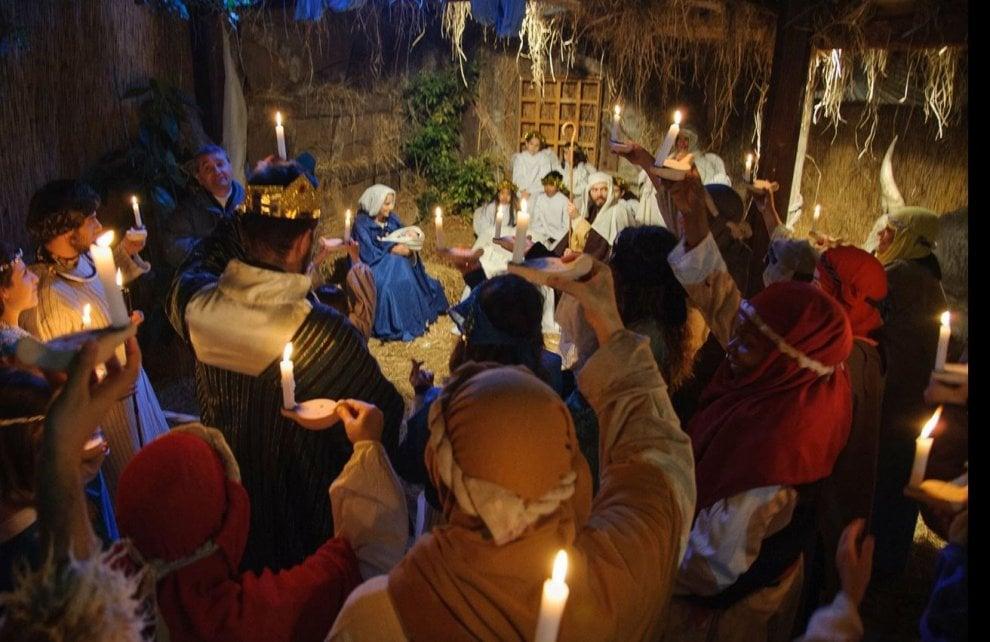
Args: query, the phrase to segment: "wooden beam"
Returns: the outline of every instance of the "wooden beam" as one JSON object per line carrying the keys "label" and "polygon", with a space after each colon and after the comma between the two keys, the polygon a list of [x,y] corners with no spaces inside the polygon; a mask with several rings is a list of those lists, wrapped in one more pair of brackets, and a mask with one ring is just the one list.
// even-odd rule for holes
{"label": "wooden beam", "polygon": [[[777,211],[786,216],[799,138],[804,97],[811,52],[811,15],[804,0],[783,0],[778,19],[769,94],[763,115],[763,136],[759,172],[761,178],[779,182],[780,188],[774,195]],[[755,233],[752,239],[752,263],[750,273],[750,283],[762,284],[763,259],[770,241],[761,220],[750,221]]]}
{"label": "wooden beam", "polygon": [[204,131],[217,144],[223,144],[223,113],[225,73],[224,69],[221,18],[218,14],[209,12],[195,12],[190,18],[190,42],[191,46],[195,99],[200,109]]}

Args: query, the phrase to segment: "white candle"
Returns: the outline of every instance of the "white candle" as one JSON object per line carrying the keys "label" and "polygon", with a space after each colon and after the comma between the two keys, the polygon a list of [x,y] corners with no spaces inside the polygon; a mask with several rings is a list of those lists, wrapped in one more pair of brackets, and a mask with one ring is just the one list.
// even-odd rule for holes
{"label": "white candle", "polygon": [[505,208],[506,206],[502,204],[499,204],[496,211],[495,218],[495,225],[494,238],[501,238],[502,225],[503,223]]}
{"label": "white candle", "polygon": [[295,394],[294,365],[291,359],[293,347],[290,341],[285,346],[283,353],[283,358],[280,364],[281,379],[283,402],[283,408],[290,411],[296,407]]}
{"label": "white candle", "polygon": [[87,303],[83,306],[81,315],[82,325],[83,329],[87,329],[91,328],[92,324],[92,307],[90,303]]}
{"label": "white candle", "polygon": [[816,204],[813,210],[813,214],[812,231],[814,231],[817,227],[818,222],[821,215],[821,208],[820,204]]}
{"label": "white candle", "polygon": [[284,128],[282,124],[282,118],[280,112],[276,112],[276,125],[275,130],[276,134],[278,155],[281,160],[287,160],[287,156],[285,139]]}
{"label": "white candle", "polygon": [[923,428],[920,435],[916,440],[916,448],[914,461],[909,482],[909,486],[919,486],[923,481],[931,448],[933,443],[933,439],[930,435],[938,423],[943,407],[939,406],[935,412]]}
{"label": "white candle", "polygon": [[941,316],[941,323],[935,363],[935,371],[940,372],[944,371],[947,358],[947,353],[949,341],[951,335],[950,318],[950,311],[945,311]]}
{"label": "white candle", "polygon": [[345,212],[344,229],[344,243],[350,243],[351,239],[351,210],[347,209]]}
{"label": "white candle", "polygon": [[115,235],[111,229],[96,239],[96,243],[90,246],[90,253],[96,268],[97,274],[104,290],[110,314],[110,324],[114,327],[126,327],[130,321],[121,290],[116,281],[116,267],[110,246]]}
{"label": "white candle", "polygon": [[438,206],[435,210],[435,224],[437,248],[442,250],[445,246],[445,242],[443,228],[443,222],[442,209]]}
{"label": "white candle", "polygon": [[743,178],[745,182],[751,182],[752,178],[752,172],[753,162],[754,158],[752,153],[748,153],[746,156],[745,163],[744,174]]}
{"label": "white candle", "polygon": [[568,560],[566,552],[561,549],[557,554],[555,559],[551,578],[544,582],[541,602],[536,631],[534,638],[535,642],[556,642],[563,613],[569,594],[569,588],[565,581]]}
{"label": "white candle", "polygon": [[138,200],[136,196],[132,196],[131,202],[135,223],[135,229],[143,229],[144,227],[143,222],[141,216],[139,204]]}
{"label": "white candle", "polygon": [[611,140],[618,142],[620,138],[621,105],[614,105],[611,133]]}
{"label": "white candle", "polygon": [[655,157],[655,166],[662,166],[664,161],[669,157],[678,136],[682,117],[681,112],[677,109],[674,114],[674,121],[671,125]]}
{"label": "white candle", "polygon": [[516,232],[512,262],[518,264],[524,261],[526,249],[526,233],[528,229],[529,221],[529,215],[527,211],[527,202],[525,198],[521,199],[520,210],[517,215],[516,225],[515,230]]}

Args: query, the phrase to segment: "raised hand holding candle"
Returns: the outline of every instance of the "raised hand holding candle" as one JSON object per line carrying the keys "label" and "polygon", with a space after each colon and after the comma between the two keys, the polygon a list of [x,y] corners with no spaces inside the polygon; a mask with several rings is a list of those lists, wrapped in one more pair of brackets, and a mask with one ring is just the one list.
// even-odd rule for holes
{"label": "raised hand holding candle", "polygon": [[680,110],[675,110],[674,115],[674,120],[667,132],[663,141],[655,157],[655,166],[662,166],[664,161],[669,157],[679,133],[682,116]]}
{"label": "raised hand holding candle", "polygon": [[921,433],[916,440],[916,450],[913,465],[909,482],[909,486],[919,486],[923,481],[931,448],[933,443],[933,438],[930,436],[939,421],[943,406],[940,405],[932,416],[923,428]]}
{"label": "raised hand holding candle", "polygon": [[280,364],[281,379],[283,402],[283,408],[290,411],[296,407],[295,394],[294,365],[291,359],[293,347],[290,341],[285,346],[283,353],[283,358]]}
{"label": "raised hand holding candle", "polygon": [[544,582],[541,602],[536,631],[534,639],[535,642],[555,642],[558,636],[560,624],[569,593],[569,588],[565,581],[568,559],[566,552],[562,549],[556,554],[551,578]]}
{"label": "raised hand holding candle", "polygon": [[435,210],[435,223],[437,247],[439,249],[444,249],[445,243],[443,228],[443,222],[442,209],[438,206]]}
{"label": "raised hand holding candle", "polygon": [[613,113],[613,117],[611,129],[611,140],[618,142],[620,141],[620,132],[621,110],[621,106],[618,104],[614,106]]}
{"label": "raised hand holding candle", "polygon": [[282,118],[280,112],[276,112],[276,118],[275,116],[276,125],[275,129],[277,141],[277,147],[278,155],[281,160],[287,160],[287,153],[286,148],[284,128],[282,124]]}
{"label": "raised hand holding candle", "polygon": [[110,230],[100,236],[90,248],[90,253],[96,268],[98,277],[104,290],[110,314],[110,320],[111,326],[117,328],[127,326],[130,322],[129,317],[121,289],[117,284],[116,277],[116,267],[110,246],[115,234]]}
{"label": "raised hand holding candle", "polygon": [[351,210],[347,209],[345,212],[344,227],[344,232],[343,234],[345,243],[350,243],[351,239]]}
{"label": "raised hand holding candle", "polygon": [[495,221],[494,238],[501,238],[502,223],[503,223],[505,209],[505,205],[499,204],[497,207],[495,217]]}
{"label": "raised hand holding candle", "polygon": [[947,310],[942,314],[940,319],[941,323],[934,370],[942,373],[945,369],[949,340],[951,335],[950,318],[950,312]]}
{"label": "raised hand holding candle", "polygon": [[524,261],[526,249],[526,239],[529,222],[529,215],[527,209],[527,202],[525,198],[520,202],[520,210],[517,215],[515,231],[516,231],[512,262],[518,264]]}
{"label": "raised hand holding candle", "polygon": [[137,197],[132,195],[131,201],[135,224],[135,229],[143,229],[144,227],[143,222],[140,211],[139,203]]}
{"label": "raised hand holding candle", "polygon": [[752,178],[752,174],[753,162],[754,158],[752,153],[747,153],[745,161],[745,165],[743,179],[746,183],[751,182]]}

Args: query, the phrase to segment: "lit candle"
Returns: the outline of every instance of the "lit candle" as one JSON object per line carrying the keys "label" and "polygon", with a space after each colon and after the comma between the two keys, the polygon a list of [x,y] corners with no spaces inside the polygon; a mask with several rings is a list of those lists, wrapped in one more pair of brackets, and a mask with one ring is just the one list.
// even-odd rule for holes
{"label": "lit candle", "polygon": [[611,133],[611,140],[618,142],[620,138],[621,105],[614,105]]}
{"label": "lit candle", "polygon": [[282,118],[280,112],[276,112],[276,118],[275,116],[276,125],[275,129],[277,141],[277,147],[279,158],[282,160],[287,160],[287,156],[285,139],[284,128],[282,124]]}
{"label": "lit candle", "polygon": [[344,243],[350,243],[351,239],[351,210],[347,209],[345,212],[344,229]]}
{"label": "lit candle", "polygon": [[933,439],[930,435],[938,423],[943,407],[939,406],[929,420],[924,426],[919,436],[916,440],[916,448],[914,461],[909,482],[909,486],[919,486],[923,481],[931,448],[933,443]]}
{"label": "lit candle", "polygon": [[295,394],[294,365],[291,359],[293,347],[290,341],[285,346],[283,353],[283,358],[280,364],[281,379],[283,402],[283,408],[290,411],[296,407]]}
{"label": "lit candle", "polygon": [[435,210],[435,224],[437,248],[442,250],[445,246],[445,242],[443,230],[443,222],[442,209],[438,206]]}
{"label": "lit candle", "polygon": [[680,110],[674,111],[674,121],[671,125],[656,155],[655,160],[655,166],[662,166],[664,161],[668,158],[673,148],[679,133],[682,116]]}
{"label": "lit candle", "polygon": [[947,309],[941,316],[941,323],[935,363],[935,371],[940,372],[944,371],[947,358],[947,353],[949,341],[951,335],[950,318],[950,313]]}
{"label": "lit candle", "polygon": [[534,638],[535,642],[556,642],[562,617],[569,594],[569,588],[565,581],[568,561],[566,552],[562,549],[556,554],[551,578],[544,582],[541,602],[536,631]]}
{"label": "lit candle", "polygon": [[494,238],[501,238],[501,234],[503,221],[504,217],[505,205],[499,204],[496,211],[495,218],[495,225]]}
{"label": "lit candle", "polygon": [[815,204],[813,211],[813,217],[812,230],[816,229],[819,219],[821,215],[821,208],[820,204]]}
{"label": "lit candle", "polygon": [[116,267],[110,246],[115,234],[110,230],[98,237],[95,244],[90,246],[90,253],[96,268],[97,274],[103,288],[110,314],[110,324],[114,327],[126,327],[130,321],[121,290],[116,281]]}
{"label": "lit candle", "polygon": [[144,227],[143,222],[141,216],[139,204],[137,197],[132,195],[131,203],[135,222],[135,229],[143,229]]}
{"label": "lit candle", "polygon": [[83,305],[81,317],[83,329],[87,329],[91,328],[92,324],[92,307],[90,303],[87,303]]}
{"label": "lit candle", "polygon": [[752,178],[752,172],[753,162],[754,158],[752,153],[747,153],[745,161],[745,165],[743,178],[746,183],[751,182]]}
{"label": "lit candle", "polygon": [[527,201],[523,197],[520,204],[520,210],[517,215],[516,225],[515,230],[516,232],[512,262],[518,264],[524,261],[526,246],[526,234],[529,223],[529,215],[527,211]]}

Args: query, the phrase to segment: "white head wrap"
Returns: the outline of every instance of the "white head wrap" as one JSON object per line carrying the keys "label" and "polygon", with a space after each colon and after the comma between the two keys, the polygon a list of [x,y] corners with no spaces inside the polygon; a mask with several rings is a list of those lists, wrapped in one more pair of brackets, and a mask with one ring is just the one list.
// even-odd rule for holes
{"label": "white head wrap", "polygon": [[382,184],[376,184],[366,189],[359,200],[359,206],[373,218],[379,215],[386,198],[390,193],[394,198],[395,192],[392,188]]}

